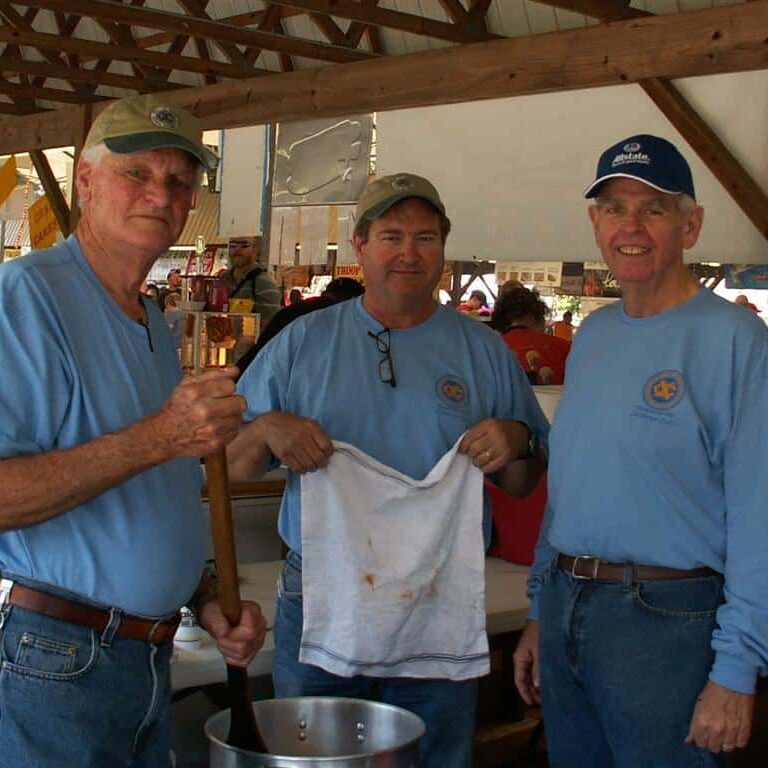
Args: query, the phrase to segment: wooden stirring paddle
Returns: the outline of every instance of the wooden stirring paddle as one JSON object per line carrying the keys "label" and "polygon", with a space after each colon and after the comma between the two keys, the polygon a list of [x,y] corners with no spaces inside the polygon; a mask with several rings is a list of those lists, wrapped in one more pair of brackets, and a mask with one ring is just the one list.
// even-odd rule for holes
{"label": "wooden stirring paddle", "polygon": [[[205,457],[206,476],[209,493],[211,525],[218,579],[218,597],[222,610],[230,625],[235,626],[239,623],[241,610],[233,525],[226,456],[223,450]],[[227,664],[227,677],[231,700],[231,722],[227,743],[231,746],[250,751],[268,754],[268,750],[256,723],[249,691],[247,669]]]}

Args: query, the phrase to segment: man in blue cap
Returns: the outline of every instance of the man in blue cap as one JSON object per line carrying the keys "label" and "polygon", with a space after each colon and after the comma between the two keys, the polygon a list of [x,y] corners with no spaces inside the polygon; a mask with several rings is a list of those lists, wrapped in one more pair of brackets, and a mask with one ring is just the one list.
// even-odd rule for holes
{"label": "man in blue cap", "polygon": [[526,702],[542,701],[551,767],[636,768],[728,765],[732,750],[746,745],[750,734],[755,683],[768,661],[768,527],[764,513],[768,474],[758,468],[768,453],[768,333],[763,323],[702,287],[683,263],[683,253],[697,243],[704,213],[697,204],[689,165],[674,145],[656,136],[638,135],[621,141],[601,155],[595,181],[586,189],[597,246],[622,287],[623,300],[589,315],[576,338],[568,363],[565,391],[550,438],[550,504],[543,524],[529,587],[533,610],[515,655],[515,681]]}

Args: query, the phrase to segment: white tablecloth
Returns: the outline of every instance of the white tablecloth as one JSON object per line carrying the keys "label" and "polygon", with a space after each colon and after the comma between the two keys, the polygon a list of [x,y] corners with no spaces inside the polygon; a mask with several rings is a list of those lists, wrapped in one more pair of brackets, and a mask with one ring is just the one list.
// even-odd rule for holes
{"label": "white tablecloth", "polygon": [[[486,596],[487,630],[490,636],[521,629],[525,622],[529,605],[526,592],[527,567],[520,566],[495,558],[486,558]],[[226,667],[215,645],[209,636],[204,632],[202,643],[195,645],[176,643],[171,669],[173,691],[226,681]],[[255,600],[260,604],[270,626],[274,619],[277,578],[283,561],[269,561],[257,563],[239,564],[242,599]],[[273,634],[269,632],[264,646],[249,666],[249,675],[254,676],[271,674],[274,651]]]}

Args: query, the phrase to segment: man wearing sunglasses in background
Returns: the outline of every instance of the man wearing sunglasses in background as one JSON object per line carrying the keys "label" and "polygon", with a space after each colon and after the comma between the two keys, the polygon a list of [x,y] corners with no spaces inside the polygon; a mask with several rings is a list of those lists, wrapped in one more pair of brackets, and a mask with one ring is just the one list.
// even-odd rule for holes
{"label": "man wearing sunglasses in background", "polygon": [[253,300],[254,304],[251,311],[260,314],[260,325],[262,330],[272,317],[280,308],[280,290],[266,268],[259,264],[259,255],[258,238],[250,236],[232,238],[229,242],[229,251],[230,267],[224,275],[229,291],[229,299],[237,298]]}
{"label": "man wearing sunglasses in background", "polygon": [[[520,366],[501,340],[475,320],[438,304],[434,295],[443,271],[445,242],[451,226],[436,188],[425,179],[405,172],[371,182],[358,203],[353,244],[365,276],[365,295],[298,319],[262,350],[257,364],[245,370],[238,387],[248,401],[247,421],[228,453],[233,479],[251,479],[280,462],[290,469],[279,522],[280,533],[290,550],[280,582],[275,632],[276,652],[274,675],[277,696],[330,695],[372,698],[375,684],[380,700],[414,711],[425,721],[427,730],[419,748],[422,768],[465,768],[470,765],[477,693],[477,675],[468,674],[464,657],[447,658],[440,647],[421,649],[433,662],[439,655],[445,674],[395,675],[382,659],[366,671],[340,675],[316,664],[304,663],[309,589],[319,582],[338,604],[346,601],[343,567],[358,556],[351,529],[359,509],[353,507],[349,528],[320,521],[330,552],[335,542],[348,541],[348,557],[329,558],[328,573],[319,579],[308,565],[302,576],[302,525],[306,531],[318,516],[316,498],[301,488],[315,477],[299,478],[329,465],[336,441],[347,442],[374,459],[382,474],[423,480],[458,441],[459,457],[477,482],[474,552],[479,562],[480,625],[471,628],[447,610],[450,630],[483,632],[481,506],[481,475],[471,467],[472,463],[513,495],[522,496],[535,486],[543,464],[537,441],[546,439],[547,424]],[[402,561],[407,546],[409,557],[419,558],[408,518],[387,537],[368,536],[368,545],[383,564]],[[361,481],[351,492],[362,502],[386,514],[403,502],[386,505],[377,497],[375,477],[369,476],[369,485]],[[434,496],[422,515],[413,515],[416,526],[451,501]],[[424,555],[425,570],[451,567],[457,558],[446,557],[442,565]],[[386,581],[366,573],[372,601]],[[351,608],[350,632],[364,622]],[[420,607],[408,588],[399,597]],[[383,638],[383,644],[399,645],[399,636]],[[460,507],[457,517],[467,520],[468,510]],[[437,597],[428,589],[421,602]]]}

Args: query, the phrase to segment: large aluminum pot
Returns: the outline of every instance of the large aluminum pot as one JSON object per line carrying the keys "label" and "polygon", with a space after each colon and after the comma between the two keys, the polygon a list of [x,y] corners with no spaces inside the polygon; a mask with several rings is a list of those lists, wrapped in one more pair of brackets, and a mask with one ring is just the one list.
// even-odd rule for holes
{"label": "large aluminum pot", "polygon": [[206,721],[205,732],[210,742],[210,768],[312,768],[321,766],[325,768],[415,768],[418,764],[418,742],[425,732],[424,723],[417,715],[397,707],[358,699],[319,697],[303,697],[257,701],[252,704],[259,730],[270,752],[266,754],[237,749],[226,744],[230,723],[229,709],[214,715]]}

